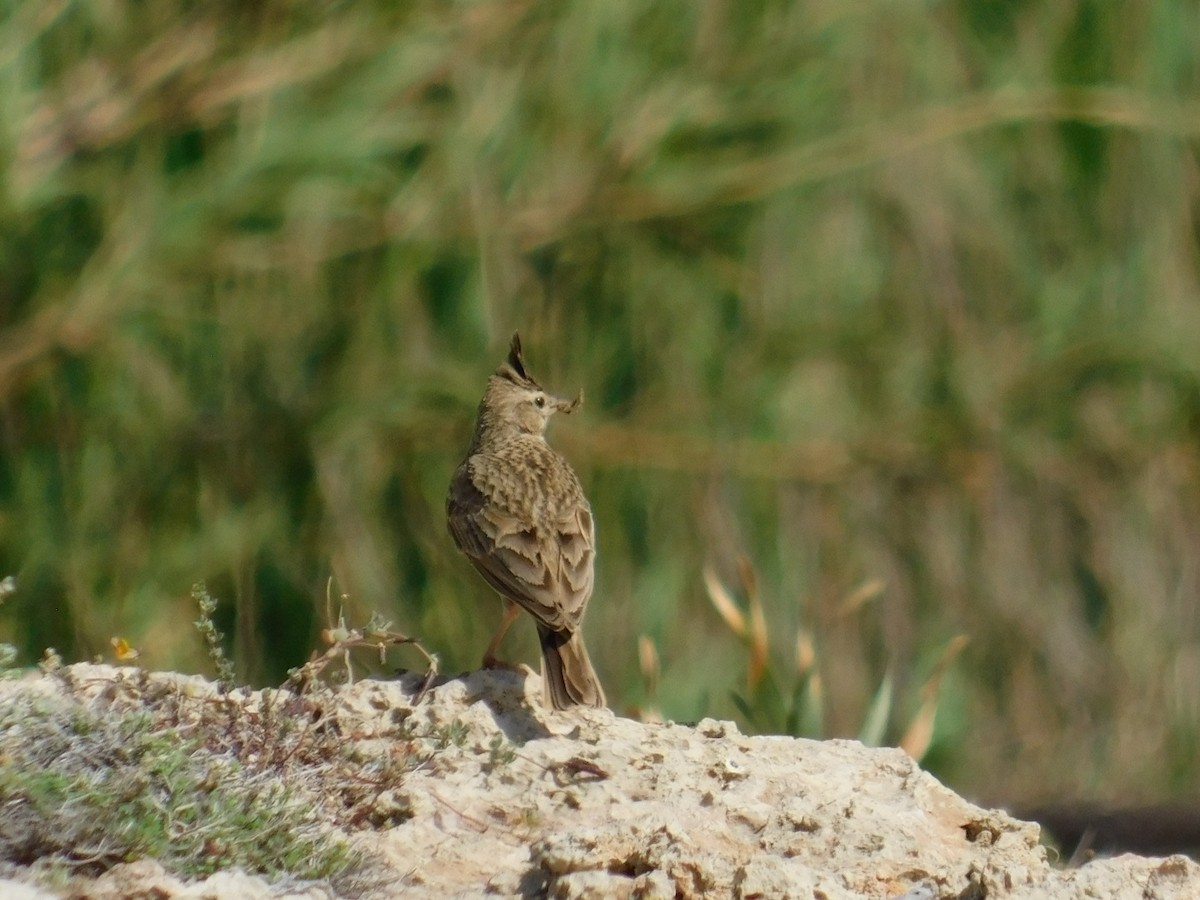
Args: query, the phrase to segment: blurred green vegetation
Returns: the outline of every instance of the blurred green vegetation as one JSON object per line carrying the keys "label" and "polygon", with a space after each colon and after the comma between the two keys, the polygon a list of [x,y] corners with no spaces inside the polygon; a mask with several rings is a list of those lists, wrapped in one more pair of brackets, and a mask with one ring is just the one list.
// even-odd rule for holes
{"label": "blurred green vegetation", "polygon": [[[0,5],[0,565],[21,587],[0,611],[0,634],[31,660],[52,644],[70,660],[105,652],[116,634],[138,645],[147,666],[204,669],[189,590],[200,579],[229,602],[217,613],[243,677],[276,683],[318,645],[331,573],[359,625],[376,609],[459,669],[475,665],[501,610],[444,534],[444,487],[466,446],[477,399],[517,327],[531,367],[550,388],[588,392],[583,414],[554,423],[550,439],[575,463],[595,508],[600,548],[588,643],[615,707],[646,704],[638,638],[656,649],[661,670],[654,702],[673,719],[737,715],[746,655],[706,596],[704,567],[729,584],[753,570],[779,683],[820,684],[822,715],[787,714],[828,736],[878,732],[895,742],[922,704],[921,690],[958,634],[971,640],[943,673],[928,765],[959,789],[989,799],[1176,797],[1200,792],[1200,338],[1200,6],[1182,2],[971,0],[913,3],[483,0],[472,2],[21,2]],[[509,639],[512,658],[537,658],[529,624]]]}

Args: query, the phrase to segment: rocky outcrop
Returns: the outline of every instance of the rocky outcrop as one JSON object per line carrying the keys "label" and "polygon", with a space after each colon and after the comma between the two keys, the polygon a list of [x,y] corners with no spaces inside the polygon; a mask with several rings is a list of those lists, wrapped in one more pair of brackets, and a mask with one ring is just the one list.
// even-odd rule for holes
{"label": "rocky outcrop", "polygon": [[[855,742],[745,736],[731,723],[706,719],[694,725],[640,723],[598,709],[555,714],[542,708],[537,676],[497,670],[446,680],[419,696],[420,678],[366,682],[321,694],[316,727],[335,731],[349,761],[331,773],[340,781],[306,783],[316,803],[326,802],[349,780],[364,778],[402,757],[401,776],[379,781],[349,819],[331,805],[330,827],[349,842],[355,864],[331,882],[305,884],[228,872],[186,884],[149,860],[117,865],[98,877],[75,878],[66,890],[77,897],[427,896],[431,897],[678,898],[987,898],[1200,897],[1200,868],[1185,857],[1105,859],[1066,871],[1052,866],[1039,842],[1039,826],[967,803],[897,750],[867,748]],[[201,704],[218,702],[217,687],[201,679],[92,666],[72,666],[58,674],[30,676],[0,684],[0,704],[26,693],[115,710],[143,704],[158,710],[170,696]],[[278,691],[222,694],[220,704],[242,703],[249,719],[280,699]],[[26,867],[9,867],[10,890],[37,883]]]}

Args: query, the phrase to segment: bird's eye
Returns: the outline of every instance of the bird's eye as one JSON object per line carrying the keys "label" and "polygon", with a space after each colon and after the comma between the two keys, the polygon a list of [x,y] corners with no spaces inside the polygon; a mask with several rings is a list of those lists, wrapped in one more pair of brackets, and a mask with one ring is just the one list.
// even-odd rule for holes
{"label": "bird's eye", "polygon": [[539,395],[534,399],[535,405],[539,408],[544,408],[545,404],[545,396]]}

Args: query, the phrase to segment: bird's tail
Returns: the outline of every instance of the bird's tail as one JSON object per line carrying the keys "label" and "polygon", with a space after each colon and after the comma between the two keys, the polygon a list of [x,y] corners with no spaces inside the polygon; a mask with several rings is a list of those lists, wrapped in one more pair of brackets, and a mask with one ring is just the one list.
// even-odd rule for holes
{"label": "bird's tail", "polygon": [[544,701],[558,711],[577,705],[595,707],[606,706],[605,694],[592,666],[580,631],[555,631],[539,624],[538,629],[543,659],[542,672]]}

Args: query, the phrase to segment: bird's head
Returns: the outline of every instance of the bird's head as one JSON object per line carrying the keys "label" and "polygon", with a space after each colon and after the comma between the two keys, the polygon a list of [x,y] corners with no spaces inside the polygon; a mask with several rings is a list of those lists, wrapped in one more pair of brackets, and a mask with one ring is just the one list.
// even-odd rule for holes
{"label": "bird's head", "polygon": [[575,399],[569,401],[550,394],[528,373],[524,363],[519,334],[514,332],[508,357],[490,378],[481,409],[495,424],[515,428],[521,433],[543,435],[549,419],[556,412],[571,413],[582,403],[583,395],[582,390]]}

